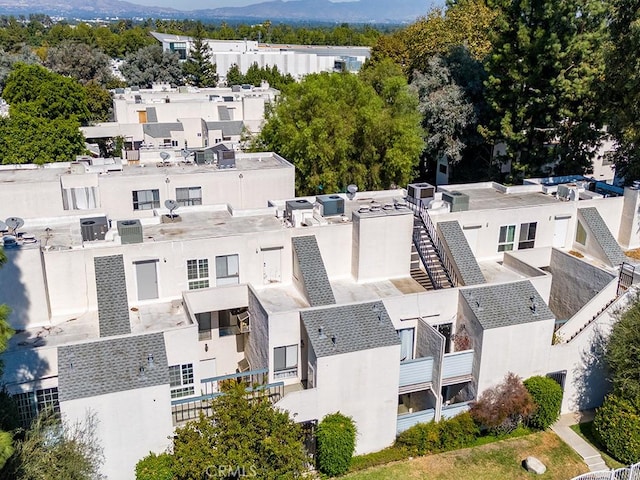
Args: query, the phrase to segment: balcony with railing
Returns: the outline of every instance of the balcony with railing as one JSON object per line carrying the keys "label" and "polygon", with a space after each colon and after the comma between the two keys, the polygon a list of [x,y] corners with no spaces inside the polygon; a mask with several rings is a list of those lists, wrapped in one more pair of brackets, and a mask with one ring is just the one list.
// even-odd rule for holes
{"label": "balcony with railing", "polygon": [[429,389],[432,387],[433,375],[433,369],[434,361],[433,357],[424,357],[405,361],[400,363],[399,390],[399,394],[402,394],[416,391]]}
{"label": "balcony with railing", "polygon": [[466,402],[462,402],[448,405],[444,405],[441,410],[441,419],[447,419],[452,418],[461,413],[463,413],[469,410],[471,406],[471,400]]}
{"label": "balcony with railing", "polygon": [[397,427],[396,434],[399,434],[413,426],[419,423],[427,423],[435,419],[435,409],[431,408],[432,409],[428,409],[416,412],[404,414],[397,417]]}
{"label": "balcony with railing", "polygon": [[473,350],[465,350],[463,351],[448,353],[444,355],[442,366],[442,386],[452,385],[467,382],[472,380],[472,375],[474,352]]}
{"label": "balcony with railing", "polygon": [[224,383],[243,383],[246,388],[246,396],[251,397],[264,397],[274,404],[282,398],[284,393],[284,382],[268,383],[268,369],[260,369],[203,379],[201,381],[201,396],[171,400],[172,417],[174,426],[198,418],[201,412],[206,416],[211,416],[212,412],[211,405],[212,400],[224,394]]}

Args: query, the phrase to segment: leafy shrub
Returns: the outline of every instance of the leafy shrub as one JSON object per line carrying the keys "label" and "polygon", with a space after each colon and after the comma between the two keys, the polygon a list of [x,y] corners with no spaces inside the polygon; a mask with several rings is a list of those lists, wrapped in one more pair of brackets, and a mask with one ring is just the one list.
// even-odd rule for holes
{"label": "leafy shrub", "polygon": [[173,461],[171,455],[164,453],[157,455],[151,452],[149,454],[138,462],[136,466],[136,480],[171,480],[174,478],[173,467]]}
{"label": "leafy shrub", "polygon": [[518,376],[513,373],[509,372],[501,383],[484,391],[471,410],[472,417],[479,425],[498,435],[508,433],[517,428],[535,410],[535,405],[529,393]]}
{"label": "leafy shrub", "polygon": [[595,431],[598,438],[610,454],[623,463],[632,464],[640,460],[640,416],[632,403],[618,396],[612,394],[607,396],[602,406],[597,410],[593,425]]}
{"label": "leafy shrub", "polygon": [[414,426],[401,433],[398,437],[397,441],[397,445],[405,448],[415,455],[421,455],[466,447],[472,444],[479,434],[479,430],[477,426],[469,413],[465,412],[453,418],[439,422],[421,423]]}
{"label": "leafy shrub", "polygon": [[355,450],[356,434],[356,428],[352,419],[338,412],[325,416],[318,426],[317,433],[317,465],[319,470],[326,475],[335,476],[343,474],[348,470],[352,456]]}
{"label": "leafy shrub", "polygon": [[529,422],[532,427],[542,430],[544,430],[551,426],[559,417],[563,394],[562,389],[558,383],[549,377],[535,376],[524,381],[523,383],[535,403],[535,409],[529,418]]}

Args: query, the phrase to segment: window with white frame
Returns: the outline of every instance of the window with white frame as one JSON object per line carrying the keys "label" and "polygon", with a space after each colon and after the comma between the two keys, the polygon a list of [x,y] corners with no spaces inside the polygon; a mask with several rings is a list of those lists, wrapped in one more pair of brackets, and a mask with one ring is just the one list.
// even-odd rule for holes
{"label": "window with white frame", "polygon": [[274,348],[274,378],[277,379],[293,377],[297,376],[298,356],[298,344]]}
{"label": "window with white frame", "polygon": [[516,225],[506,225],[500,227],[500,230],[498,246],[498,252],[509,251],[513,250],[514,248],[515,233]]}
{"label": "window with white frame", "polygon": [[141,190],[132,192],[133,200],[133,210],[148,210],[160,207],[159,191],[157,188],[152,190]]}
{"label": "window with white frame", "polygon": [[183,206],[202,205],[202,190],[200,186],[195,187],[186,187],[176,188],[176,201],[178,205]]}
{"label": "window with white frame", "polygon": [[42,389],[34,391],[21,393],[13,396],[18,410],[18,417],[22,425],[27,427],[32,420],[36,418],[39,413],[49,410],[56,414],[60,413],[58,394],[58,387]]}
{"label": "window with white frame", "polygon": [[209,287],[209,274],[208,259],[194,259],[190,260],[187,260],[187,271],[189,290],[191,290]]}
{"label": "window with white frame", "polygon": [[397,330],[401,343],[401,361],[412,360],[414,356],[413,354],[414,348],[414,336],[415,328],[408,328],[406,329]]}
{"label": "window with white frame", "polygon": [[84,210],[95,209],[99,207],[98,194],[98,187],[74,187],[72,188],[62,188],[62,194],[63,206],[64,210]]}
{"label": "window with white frame", "polygon": [[523,249],[534,248],[537,225],[537,222],[521,223],[520,230],[518,246],[518,249]]}
{"label": "window with white frame", "polygon": [[171,398],[178,398],[186,396],[193,395],[195,391],[194,386],[193,364],[186,364],[171,366],[169,368],[169,376],[171,392]]}
{"label": "window with white frame", "polygon": [[218,286],[234,284],[239,284],[239,256],[237,255],[216,256],[216,285]]}

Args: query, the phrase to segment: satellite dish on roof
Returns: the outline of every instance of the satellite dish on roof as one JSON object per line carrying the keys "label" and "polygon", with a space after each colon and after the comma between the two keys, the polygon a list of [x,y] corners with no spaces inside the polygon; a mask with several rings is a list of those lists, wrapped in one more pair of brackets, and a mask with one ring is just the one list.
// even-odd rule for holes
{"label": "satellite dish on roof", "polygon": [[353,184],[351,184],[347,186],[347,197],[350,199],[348,200],[353,200],[358,190],[358,189],[357,185]]}
{"label": "satellite dish on roof", "polygon": [[190,151],[186,149],[182,149],[181,152],[182,157],[185,158],[185,159],[194,154],[194,152],[190,152]]}
{"label": "satellite dish on roof", "polygon": [[159,154],[163,161],[166,161],[171,158],[171,155],[167,152],[163,151],[159,153]]}
{"label": "satellite dish on roof", "polygon": [[0,220],[0,231],[3,231],[8,230],[8,227],[5,222],[4,222]]}
{"label": "satellite dish on roof", "polygon": [[15,232],[24,225],[24,221],[22,218],[16,217],[10,217],[5,220],[5,222],[6,226],[12,231],[13,231],[15,235]]}
{"label": "satellite dish on roof", "polygon": [[172,199],[169,199],[164,202],[165,207],[170,211],[169,216],[171,218],[175,217],[174,216],[173,212],[179,207],[178,202]]}

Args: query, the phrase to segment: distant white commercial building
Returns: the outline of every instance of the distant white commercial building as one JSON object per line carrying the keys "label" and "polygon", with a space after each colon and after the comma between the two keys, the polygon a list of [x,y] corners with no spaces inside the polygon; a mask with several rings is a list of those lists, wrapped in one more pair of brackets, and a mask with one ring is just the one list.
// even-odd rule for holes
{"label": "distant white commercial building", "polygon": [[[206,39],[211,51],[212,62],[216,64],[218,74],[223,81],[232,65],[237,65],[243,74],[255,63],[261,68],[277,66],[279,71],[284,74],[289,74],[297,79],[312,73],[339,71],[346,71],[357,72],[365,61],[370,55],[370,47],[351,47],[269,44],[262,44],[255,41],[244,40],[232,41]],[[150,32],[161,43],[164,50],[177,52],[181,59],[186,59],[193,45],[192,37]]]}
{"label": "distant white commercial building", "polygon": [[[391,444],[398,433],[419,422],[450,417],[468,409],[471,401],[511,371],[521,376],[550,375],[564,387],[563,412],[598,406],[605,392],[605,374],[596,367],[592,346],[614,323],[611,312],[631,298],[634,273],[621,249],[640,247],[638,189],[611,190],[578,177],[535,179],[515,188],[493,183],[458,185],[437,191],[426,183],[399,190],[293,198],[294,167],[275,153],[236,155],[234,161],[223,153],[212,162],[119,167],[117,161],[95,159],[56,168],[14,166],[0,168],[0,217],[24,217],[24,224],[14,218],[1,225],[8,262],[0,272],[0,301],[12,307],[11,324],[18,331],[4,356],[4,385],[17,399],[24,422],[49,405],[74,420],[93,410],[99,422],[99,436],[106,458],[103,472],[111,479],[134,479],[134,464],[150,451],[163,452],[175,427],[208,411],[208,400],[219,394],[219,382],[232,378],[245,380],[249,386],[261,383],[276,406],[287,410],[296,421],[313,424],[336,410],[354,418],[358,430],[357,453],[373,452]],[[175,200],[180,208],[170,213],[164,200]]]}

